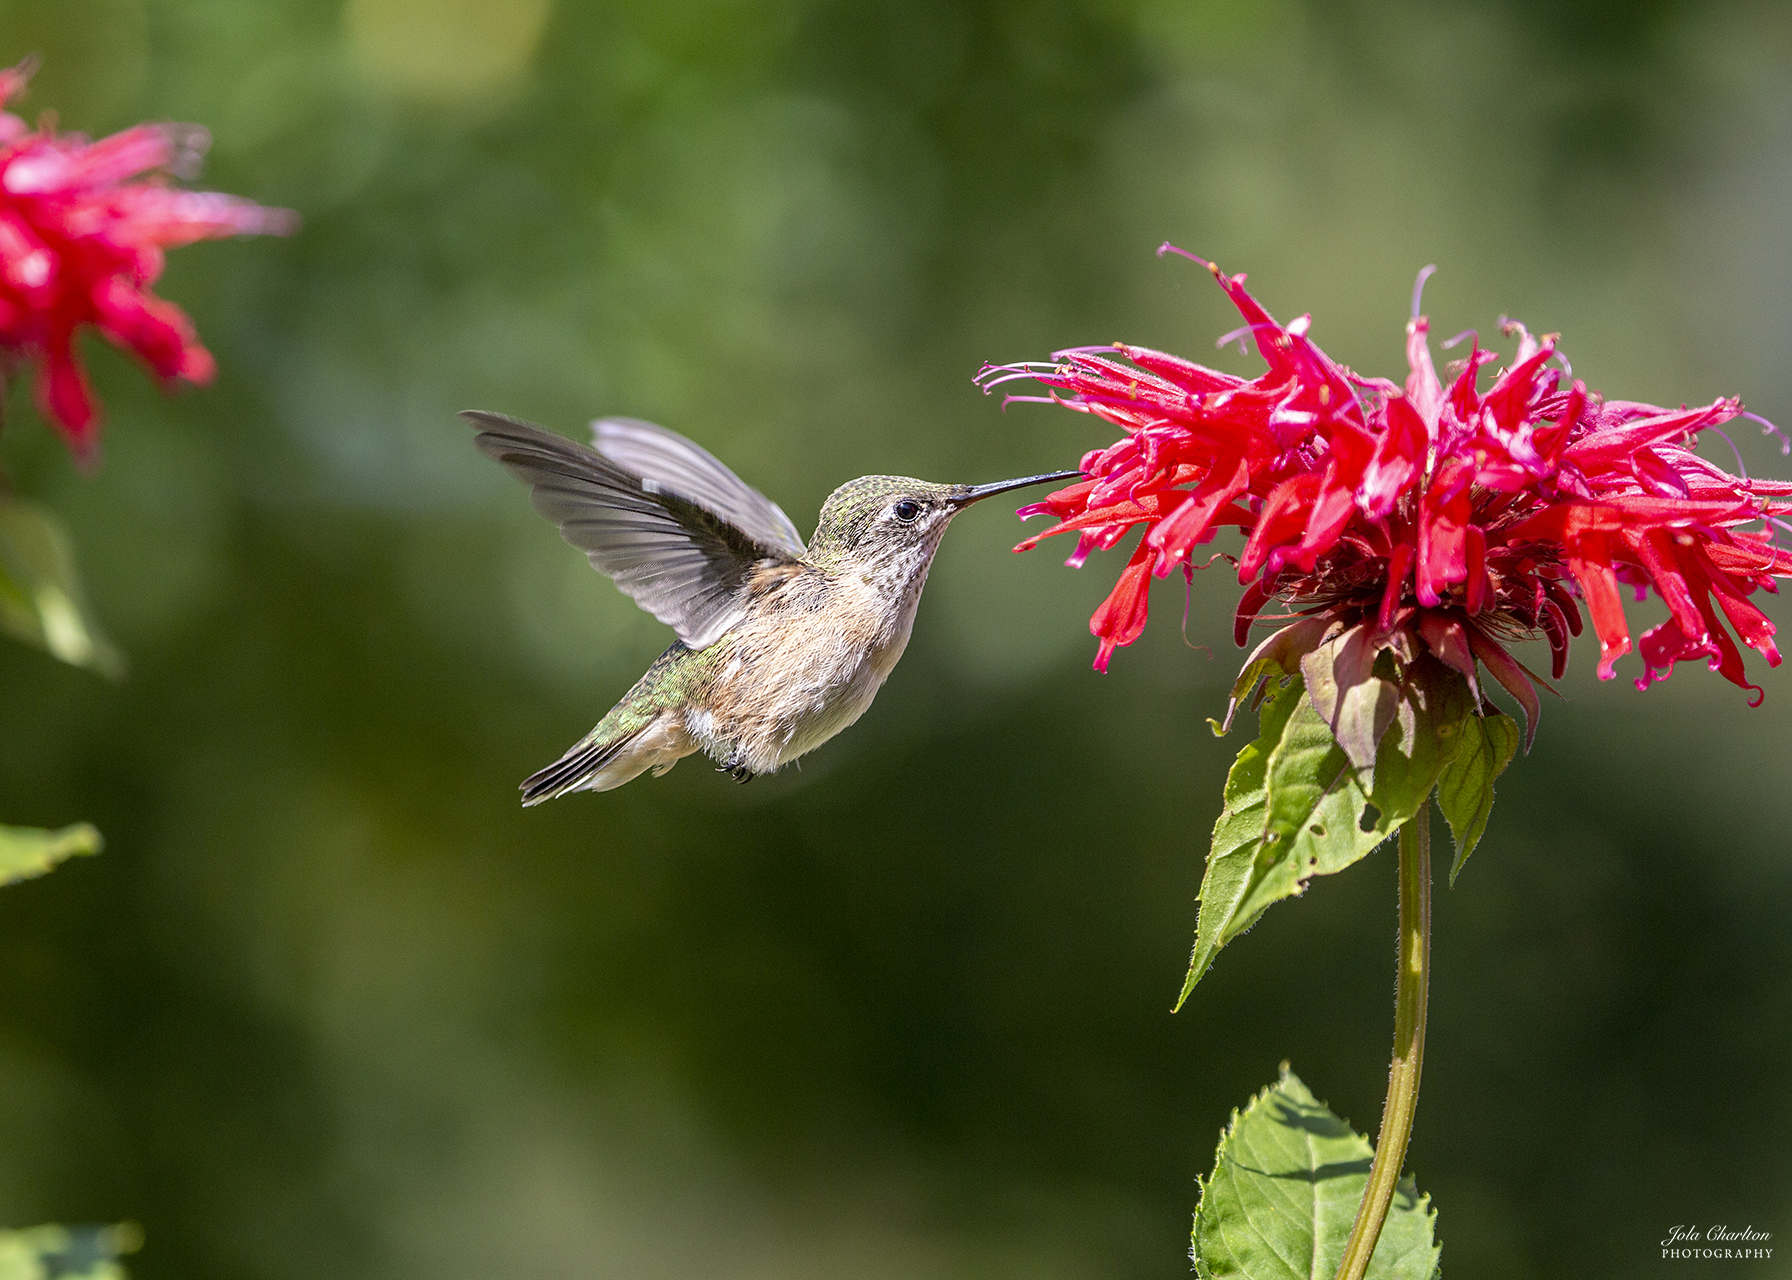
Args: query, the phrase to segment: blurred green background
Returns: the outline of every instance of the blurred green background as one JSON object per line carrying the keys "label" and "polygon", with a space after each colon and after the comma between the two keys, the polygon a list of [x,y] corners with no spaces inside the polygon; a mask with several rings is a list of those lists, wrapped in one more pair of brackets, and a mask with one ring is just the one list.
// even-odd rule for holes
{"label": "blurred green background", "polygon": [[[1767,416],[1792,420],[1792,12],[1771,3],[1044,0],[581,4],[557,0],[3,0],[0,61],[44,54],[24,110],[97,135],[149,117],[204,122],[216,139],[203,184],[301,211],[300,235],[179,251],[161,291],[190,310],[222,367],[215,386],[165,399],[123,357],[88,345],[110,419],[103,470],[82,478],[15,386],[0,451],[18,486],[70,522],[97,609],[133,665],[116,685],[11,644],[0,650],[0,819],[100,825],[109,850],[0,898],[0,1222],[140,1220],[148,1236],[132,1274],[147,1277],[1120,1278],[1185,1275],[1189,1213],[1220,1127],[1284,1058],[1359,1130],[1376,1126],[1391,1035],[1395,862],[1387,850],[1267,916],[1172,1018],[1224,767],[1245,736],[1210,736],[1233,671],[1230,574],[1198,577],[1184,643],[1180,583],[1160,586],[1153,628],[1098,678],[1085,620],[1118,571],[1119,552],[1067,572],[1061,547],[1012,557],[1020,526],[991,504],[960,519],[939,557],[908,655],[865,720],[790,772],[738,788],[694,758],[667,778],[523,812],[514,785],[586,731],[669,639],[532,514],[522,488],[473,450],[455,409],[500,408],[577,435],[599,413],[642,415],[692,435],[783,504],[804,531],[835,484],[868,471],[975,482],[1067,465],[1108,436],[1082,416],[977,395],[977,366],[1123,336],[1254,374],[1261,365],[1211,345],[1236,317],[1198,266],[1152,256],[1166,237],[1239,271],[1280,318],[1313,311],[1317,340],[1360,371],[1398,375],[1412,276],[1438,262],[1425,299],[1440,335],[1514,316],[1563,338],[1578,375],[1613,395],[1672,404],[1736,392]],[[1792,1247],[1790,680],[1764,671],[1765,707],[1696,668],[1647,693],[1594,681],[1584,646],[1532,754],[1505,777],[1489,836],[1453,891],[1438,890],[1430,1051],[1411,1165],[1435,1201],[1452,1278],[1651,1275],[1673,1224],[1750,1224]],[[1792,473],[1751,428],[1739,440],[1753,469]],[[1674,1274],[1790,1274],[1779,1260]]]}

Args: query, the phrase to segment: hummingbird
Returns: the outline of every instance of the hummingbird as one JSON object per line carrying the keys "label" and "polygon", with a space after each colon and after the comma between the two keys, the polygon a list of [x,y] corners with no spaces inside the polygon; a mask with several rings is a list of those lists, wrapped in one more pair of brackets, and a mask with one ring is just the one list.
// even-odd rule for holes
{"label": "hummingbird", "polygon": [[678,638],[587,736],[520,785],[525,806],[579,791],[609,791],[648,771],[659,777],[700,749],[740,783],[768,774],[819,746],[861,718],[906,648],[924,583],[942,537],[953,516],[980,499],[1038,484],[1081,477],[1074,470],[978,485],[937,484],[907,477],[875,475],[848,481],[826,499],[808,545],[781,509],[693,441],[655,424],[621,417],[597,420],[591,448],[518,418],[469,410],[460,415],[480,429],[475,444],[531,487],[532,502],[590,562],[649,613],[672,627]]}

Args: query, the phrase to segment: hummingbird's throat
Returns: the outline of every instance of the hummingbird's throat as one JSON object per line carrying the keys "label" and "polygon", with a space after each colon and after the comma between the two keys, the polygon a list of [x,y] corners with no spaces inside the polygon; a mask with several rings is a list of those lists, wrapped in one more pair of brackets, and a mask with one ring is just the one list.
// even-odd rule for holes
{"label": "hummingbird's throat", "polygon": [[892,610],[911,612],[919,597],[948,520],[942,520],[924,541],[909,545],[883,548],[860,566],[860,576],[876,597]]}

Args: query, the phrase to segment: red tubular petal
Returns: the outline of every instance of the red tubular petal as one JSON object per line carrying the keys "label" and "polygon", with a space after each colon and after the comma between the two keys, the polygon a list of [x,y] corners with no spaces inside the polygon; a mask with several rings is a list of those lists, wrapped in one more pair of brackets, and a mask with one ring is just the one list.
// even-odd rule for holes
{"label": "red tubular petal", "polygon": [[1773,639],[1776,633],[1776,625],[1720,575],[1711,575],[1710,582],[1713,593],[1724,614],[1744,642],[1766,658],[1770,666],[1777,667],[1781,661],[1781,656]]}
{"label": "red tubular petal", "polygon": [[1476,390],[1477,373],[1480,367],[1495,357],[1493,352],[1485,352],[1479,348],[1477,336],[1473,341],[1470,353],[1464,364],[1464,368],[1450,388],[1447,400],[1459,423],[1471,424],[1479,411],[1481,402]]}
{"label": "red tubular petal", "polygon": [[1318,557],[1331,549],[1356,509],[1356,494],[1365,470],[1375,454],[1377,440],[1372,434],[1347,423],[1336,423],[1330,432],[1327,466],[1311,507],[1293,561],[1304,571],[1311,571]]}
{"label": "red tubular petal", "polygon": [[40,300],[40,305],[47,303],[53,278],[58,264],[58,256],[42,239],[28,221],[16,213],[0,208],[0,279],[27,299]]}
{"label": "red tubular petal", "polygon": [[1471,617],[1481,612],[1493,592],[1486,569],[1486,540],[1482,529],[1478,525],[1470,524],[1465,527],[1466,578],[1465,610]]}
{"label": "red tubular petal", "polygon": [[1192,394],[1203,395],[1216,391],[1230,390],[1247,384],[1244,379],[1209,368],[1177,356],[1155,350],[1116,343],[1116,347],[1133,363]]}
{"label": "red tubular petal", "polygon": [[1101,642],[1094,665],[1096,670],[1106,672],[1111,655],[1116,647],[1130,645],[1142,632],[1147,622],[1151,550],[1142,539],[1110,595],[1091,617],[1090,630]]}
{"label": "red tubular petal", "polygon": [[1543,582],[1544,589],[1550,600],[1562,614],[1569,635],[1576,637],[1582,634],[1584,624],[1578,605],[1573,598],[1558,581],[1550,579]]}
{"label": "red tubular petal", "polygon": [[1374,455],[1364,470],[1357,492],[1357,499],[1366,517],[1371,520],[1383,519],[1423,469],[1428,446],[1427,430],[1419,410],[1406,397],[1392,397],[1387,404],[1387,427],[1377,442]]}
{"label": "red tubular petal", "polygon": [[1538,350],[1501,376],[1489,390],[1484,403],[1496,426],[1507,432],[1515,430],[1525,418],[1527,409],[1536,390],[1536,373],[1554,353],[1554,342],[1545,342]]}
{"label": "red tubular petal", "polygon": [[1644,632],[1638,639],[1639,654],[1644,663],[1644,674],[1635,681],[1638,691],[1646,690],[1652,683],[1668,678],[1675,662],[1704,656],[1721,662],[1721,653],[1701,621],[1697,636],[1688,636],[1676,617],[1671,617],[1660,624]]}
{"label": "red tubular petal", "polygon": [[108,187],[167,164],[173,157],[172,134],[167,126],[140,125],[83,147],[72,148],[56,145],[38,148],[7,166],[0,184],[12,196],[46,196],[77,192],[82,188]]}
{"label": "red tubular petal", "polygon": [[1709,666],[1739,687],[1751,693],[1750,706],[1759,706],[1763,696],[1762,689],[1747,682],[1742,657],[1734,642],[1718,620],[1709,599],[1700,597],[1699,601],[1700,609],[1705,618],[1707,630],[1716,652],[1710,659]]}
{"label": "red tubular petal", "polygon": [[[1097,549],[1097,531],[1083,531],[1079,536],[1077,544],[1071,555],[1064,562],[1067,568],[1081,568],[1091,553]],[[1016,547],[1017,551],[1025,549]]]}
{"label": "red tubular petal", "polygon": [[1586,471],[1618,463],[1641,449],[1654,444],[1674,440],[1708,426],[1720,424],[1734,416],[1741,406],[1732,399],[1720,399],[1697,409],[1662,412],[1616,427],[1597,429],[1564,449],[1563,458]]}
{"label": "red tubular petal", "polygon": [[116,345],[132,350],[161,378],[169,381],[195,370],[210,374],[209,356],[194,364],[188,353],[198,345],[196,333],[184,312],[174,305],[133,290],[115,278],[94,291],[95,316],[102,332]]}
{"label": "red tubular petal", "polygon": [[1606,505],[1575,502],[1566,502],[1550,506],[1506,531],[1505,540],[1510,543],[1534,540],[1548,543],[1565,544],[1572,538],[1586,531],[1619,532],[1624,526],[1624,521],[1617,511]]}
{"label": "red tubular petal", "polygon": [[1280,483],[1267,498],[1239,562],[1239,576],[1241,583],[1247,582],[1262,569],[1271,551],[1299,533],[1306,520],[1306,512],[1321,484],[1321,475],[1309,472],[1295,476]]}
{"label": "red tubular petal", "polygon": [[196,342],[191,342],[184,349],[180,366],[175,376],[181,380],[197,386],[208,384],[216,374],[216,362],[208,350]]}
{"label": "red tubular petal", "polygon": [[1426,607],[1437,606],[1449,585],[1466,580],[1468,571],[1467,562],[1466,529],[1471,509],[1471,501],[1466,483],[1458,483],[1460,468],[1441,473],[1421,496],[1418,523],[1418,555],[1415,584],[1418,601]]}
{"label": "red tubular petal", "polygon": [[1429,327],[1427,318],[1420,316],[1408,322],[1406,349],[1410,372],[1406,382],[1406,392],[1422,422],[1431,431],[1435,431],[1444,399],[1444,392],[1433,363],[1427,342]]}
{"label": "red tubular petal", "polygon": [[44,367],[35,387],[39,408],[45,418],[57,424],[68,443],[78,456],[86,457],[91,451],[97,431],[97,410],[83,371],[75,357],[69,336],[48,343],[44,353]]}
{"label": "red tubular petal", "polygon": [[1770,545],[1766,535],[1736,531],[1727,535],[1728,541],[1708,541],[1703,548],[1706,559],[1715,571],[1756,580],[1763,586],[1771,589],[1772,575],[1792,576],[1792,550]]}
{"label": "red tubular petal", "polygon": [[1401,543],[1394,548],[1389,558],[1387,569],[1387,577],[1378,613],[1378,628],[1385,633],[1394,627],[1394,616],[1402,597],[1405,581],[1415,555],[1413,547],[1408,543]]}
{"label": "red tubular petal", "polygon": [[1031,550],[1045,539],[1062,533],[1079,530],[1112,526],[1124,527],[1158,518],[1164,496],[1157,494],[1150,494],[1137,501],[1124,501],[1089,509],[1025,539],[1013,549],[1017,552]]}
{"label": "red tubular petal", "polygon": [[1598,667],[1599,679],[1611,679],[1615,674],[1615,662],[1630,651],[1631,644],[1616,577],[1612,569],[1607,537],[1603,531],[1587,531],[1568,551],[1567,564],[1579,587],[1593,621],[1594,629],[1600,640],[1601,655]]}
{"label": "red tubular petal", "polygon": [[1123,391],[1131,387],[1135,392],[1143,385],[1174,396],[1179,389],[1170,381],[1099,354],[1084,352],[1071,355],[1067,361],[1072,371],[1072,377],[1101,383]]}
{"label": "red tubular petal", "polygon": [[1646,448],[1633,453],[1627,460],[1630,472],[1641,486],[1657,496],[1669,498],[1690,499],[1691,495],[1686,478],[1652,449]]}
{"label": "red tubular petal", "polygon": [[1539,614],[1539,624],[1544,630],[1551,652],[1552,678],[1559,681],[1566,671],[1569,644],[1569,640],[1562,610],[1552,600]]}
{"label": "red tubular petal", "polygon": [[1653,586],[1671,612],[1681,634],[1689,640],[1701,644],[1707,643],[1702,618],[1688,582],[1687,571],[1682,563],[1678,548],[1669,534],[1661,530],[1650,530],[1635,541],[1634,549]]}
{"label": "red tubular petal", "polygon": [[1756,506],[1746,494],[1738,493],[1732,498],[1713,500],[1690,500],[1629,493],[1625,494],[1607,494],[1600,499],[1620,523],[1612,530],[1641,522],[1682,526],[1738,523],[1758,518]]}
{"label": "red tubular petal", "polygon": [[1235,642],[1240,649],[1245,646],[1251,626],[1259,613],[1273,594],[1274,578],[1258,580],[1246,588],[1235,611],[1234,630]]}
{"label": "red tubular petal", "polygon": [[37,58],[29,57],[13,67],[0,71],[0,105],[9,102],[23,93],[31,76],[37,70]]}
{"label": "red tubular petal", "polygon": [[1147,543],[1159,554],[1156,569],[1157,576],[1163,577],[1212,531],[1223,508],[1247,488],[1249,480],[1249,464],[1241,458],[1226,479],[1219,470],[1214,471],[1190,494],[1183,504],[1153,527],[1147,536]]}
{"label": "red tubular petal", "polygon": [[1293,370],[1293,363],[1288,354],[1288,335],[1244,287],[1247,275],[1226,276],[1215,264],[1209,263],[1215,278],[1251,328],[1253,338],[1261,356],[1269,366],[1268,377],[1277,382],[1284,380]]}
{"label": "red tubular petal", "polygon": [[1304,572],[1311,572],[1319,557],[1331,549],[1356,509],[1353,492],[1349,489],[1328,484],[1324,485],[1309,511],[1304,531],[1290,561]]}
{"label": "red tubular petal", "polygon": [[1577,380],[1573,385],[1560,416],[1553,424],[1537,428],[1532,435],[1532,446],[1546,465],[1553,467],[1573,428],[1580,423],[1587,401],[1586,385]]}
{"label": "red tubular petal", "polygon": [[[288,235],[298,228],[298,216],[288,210],[267,208],[236,197],[212,192],[194,192],[158,186],[140,185],[125,188],[116,232],[123,238],[152,247],[175,248],[203,240],[245,235]],[[161,270],[157,265],[145,279],[153,279]]]}

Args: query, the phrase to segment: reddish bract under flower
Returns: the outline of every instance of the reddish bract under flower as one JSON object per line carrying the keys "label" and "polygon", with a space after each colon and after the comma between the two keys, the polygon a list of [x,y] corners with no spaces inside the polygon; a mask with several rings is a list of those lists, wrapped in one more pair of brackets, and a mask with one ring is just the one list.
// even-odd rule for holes
{"label": "reddish bract under flower", "polygon": [[1116,589],[1092,619],[1099,671],[1144,629],[1149,576],[1193,571],[1192,551],[1229,525],[1242,530],[1237,641],[1274,597],[1297,613],[1348,627],[1368,623],[1388,648],[1395,633],[1411,637],[1476,683],[1477,659],[1523,702],[1534,729],[1535,690],[1501,642],[1541,635],[1549,641],[1558,679],[1585,603],[1601,645],[1600,678],[1632,647],[1619,587],[1658,592],[1671,617],[1641,636],[1642,688],[1667,675],[1676,661],[1700,657],[1759,701],[1729,630],[1778,666],[1774,626],[1747,597],[1792,573],[1792,553],[1774,545],[1772,519],[1792,509],[1792,484],[1734,476],[1692,452],[1698,434],[1741,413],[1737,399],[1678,409],[1603,399],[1553,366],[1555,336],[1536,339],[1516,323],[1517,354],[1482,393],[1476,374],[1497,356],[1475,344],[1449,386],[1439,379],[1428,346],[1428,322],[1416,312],[1407,329],[1408,374],[1404,384],[1362,377],[1333,362],[1308,337],[1310,316],[1279,325],[1245,289],[1244,280],[1205,263],[1241,313],[1269,370],[1249,381],[1162,352],[1121,344],[1059,352],[1052,363],[985,367],[978,376],[984,388],[1027,377],[1053,390],[1050,399],[1124,430],[1125,438],[1082,459],[1085,479],[1020,512],[1055,516],[1059,523],[1015,548],[1025,551],[1055,533],[1078,532],[1072,566],[1142,525],[1145,531]]}
{"label": "reddish bract under flower", "polygon": [[[0,346],[8,374],[22,363],[39,362],[35,390],[38,406],[79,456],[90,456],[98,434],[98,408],[73,345],[79,328],[94,325],[113,343],[134,353],[163,382],[207,383],[216,369],[184,311],[149,292],[164,268],[163,250],[204,239],[291,231],[297,216],[223,194],[185,191],[167,184],[166,174],[192,166],[207,141],[203,130],[162,124],[140,125],[96,142],[44,126],[32,131],[17,115],[0,111]],[[31,72],[29,63],[0,73],[0,106],[21,94]]]}

